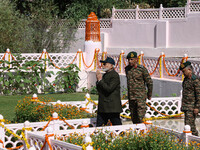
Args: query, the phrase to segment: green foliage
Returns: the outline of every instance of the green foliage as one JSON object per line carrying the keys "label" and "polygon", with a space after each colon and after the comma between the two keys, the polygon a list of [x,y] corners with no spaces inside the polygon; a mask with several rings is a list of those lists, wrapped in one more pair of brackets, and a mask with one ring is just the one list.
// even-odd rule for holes
{"label": "green foliage", "polygon": [[122,99],[128,99],[128,89],[123,86],[122,89]]}
{"label": "green foliage", "polygon": [[74,92],[79,82],[79,76],[78,74],[80,70],[75,64],[69,64],[69,67],[65,68],[61,68],[60,71],[58,71],[56,75],[57,75],[54,82],[52,83],[54,84],[57,91],[61,89],[65,90],[64,91],[64,92],[68,92],[69,93]]}
{"label": "green foliage", "polygon": [[5,52],[6,48],[10,48],[12,51],[17,52],[21,51],[21,49],[28,50],[29,46],[31,45],[29,40],[27,40],[30,39],[29,31],[30,32],[28,24],[29,24],[29,21],[25,19],[26,18],[22,15],[20,15],[18,11],[15,11],[15,5],[9,2],[11,1],[7,0],[0,0],[0,40],[0,53]]}
{"label": "green foliage", "polygon": [[[48,121],[51,117],[53,112],[57,112],[60,118],[71,119],[90,118],[95,116],[92,114],[86,113],[85,111],[81,110],[75,106],[69,105],[54,105],[56,106],[50,105],[44,105],[44,104],[31,101],[31,97],[26,97],[23,99],[18,101],[18,103],[15,109],[15,116],[14,121],[18,122],[19,123],[25,122],[27,120],[31,122],[33,122]],[[39,96],[39,100],[42,102],[47,102],[47,103],[52,101],[52,99],[48,97],[45,97]]]}
{"label": "green foliage", "polygon": [[90,94],[96,94],[97,96],[98,92],[96,86],[92,86],[90,89]]}
{"label": "green foliage", "polygon": [[[107,130],[106,134],[104,133],[100,130],[97,132],[92,134],[91,136],[93,144],[94,145],[92,145],[94,149],[103,150],[107,149],[108,150],[170,150],[185,150],[200,149],[195,143],[189,143],[189,144],[188,148],[184,143],[181,143],[172,133],[171,135],[162,130],[160,131],[155,128],[152,128],[149,133],[145,134],[140,132],[140,134],[137,134],[130,131],[131,132],[121,132],[118,137],[115,133],[108,131]],[[85,138],[85,134],[81,136],[76,133],[74,133],[66,139],[64,140],[67,142],[72,143],[78,145],[83,145],[83,139]]]}
{"label": "green foliage", "polygon": [[90,91],[85,87],[83,87],[81,88],[82,92],[87,93]]}
{"label": "green foliage", "polygon": [[74,37],[74,34],[76,30],[76,25],[72,19],[67,19],[63,21],[62,19],[58,17],[59,7],[55,4],[53,0],[28,1],[14,0],[11,2],[7,0],[0,0],[0,30],[1,28],[0,37],[1,41],[0,42],[0,48],[1,52],[4,52],[6,48],[10,48],[14,52],[41,52],[45,48],[50,52],[59,52],[64,49],[67,53],[69,44]]}
{"label": "green foliage", "polygon": [[0,61],[3,63],[1,67],[0,68],[2,70],[0,73],[0,90],[3,94],[7,95],[22,94],[30,94],[37,93],[37,90],[40,85],[41,91],[41,92],[45,92],[47,90],[46,88],[50,85],[49,82],[46,77],[50,77],[54,73],[52,72],[45,73],[45,65],[44,61],[46,61],[47,60],[35,61],[28,61],[23,64],[22,65],[22,61],[25,59],[20,55],[16,55],[16,61],[9,62],[4,60]]}
{"label": "green foliage", "polygon": [[171,96],[173,97],[177,97],[177,94],[176,93],[172,93]]}

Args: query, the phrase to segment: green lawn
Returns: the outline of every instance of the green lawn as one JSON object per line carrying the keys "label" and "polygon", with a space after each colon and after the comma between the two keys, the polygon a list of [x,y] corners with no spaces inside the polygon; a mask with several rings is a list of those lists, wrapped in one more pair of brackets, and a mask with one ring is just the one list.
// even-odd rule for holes
{"label": "green lawn", "polygon": [[[15,96],[0,96],[0,114],[4,116],[4,119],[9,119],[7,120],[12,121],[14,117],[15,113],[14,115],[15,106],[17,105],[18,100],[20,100],[24,98],[26,96],[33,96],[31,95],[17,95]],[[68,94],[65,93],[61,94],[50,94],[38,95],[41,96],[46,96],[52,98],[53,101],[61,100],[62,101],[81,101],[85,100],[84,95],[85,97],[85,93],[72,93]],[[91,95],[91,99],[96,100],[98,99],[98,96],[96,95]]]}

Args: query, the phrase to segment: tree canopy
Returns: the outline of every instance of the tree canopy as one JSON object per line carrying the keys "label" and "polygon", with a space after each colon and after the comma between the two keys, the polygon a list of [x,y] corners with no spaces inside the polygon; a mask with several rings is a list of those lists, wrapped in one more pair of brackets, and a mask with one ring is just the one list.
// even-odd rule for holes
{"label": "tree canopy", "polygon": [[187,0],[121,0],[9,0],[0,0],[0,39],[0,52],[5,52],[5,48],[10,48],[14,52],[41,52],[45,47],[50,52],[59,52],[64,49],[67,53],[67,49],[72,40],[74,40],[74,34],[77,28],[77,25],[81,19],[86,19],[89,14],[93,11],[97,14],[98,18],[109,18],[113,14],[111,14],[113,6],[118,9],[131,9],[136,8],[137,4],[141,8],[156,8],[160,7],[160,3],[163,4],[163,7],[176,7],[185,6]]}

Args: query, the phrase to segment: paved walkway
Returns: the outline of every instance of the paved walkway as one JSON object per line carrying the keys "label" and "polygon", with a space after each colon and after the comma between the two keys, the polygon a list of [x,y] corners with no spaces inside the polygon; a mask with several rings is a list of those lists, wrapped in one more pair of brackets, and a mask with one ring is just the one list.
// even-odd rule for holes
{"label": "paved walkway", "polygon": [[[184,128],[184,119],[164,119],[162,120],[154,120],[152,121],[154,125],[162,126],[163,127],[172,129],[177,131],[182,132]],[[200,118],[197,118],[196,121],[196,125],[197,129],[199,132],[199,137],[200,135]],[[132,124],[132,122],[130,121],[125,121],[127,122],[123,122],[123,124]]]}

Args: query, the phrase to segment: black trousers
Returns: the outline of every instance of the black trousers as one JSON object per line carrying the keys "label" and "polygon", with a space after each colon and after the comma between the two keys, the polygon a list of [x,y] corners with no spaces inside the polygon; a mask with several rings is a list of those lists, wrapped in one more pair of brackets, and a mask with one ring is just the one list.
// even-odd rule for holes
{"label": "black trousers", "polygon": [[109,118],[110,120],[113,126],[114,125],[122,125],[122,123],[120,117],[120,113],[97,113],[97,125],[96,126],[98,127],[107,125],[108,121]]}

